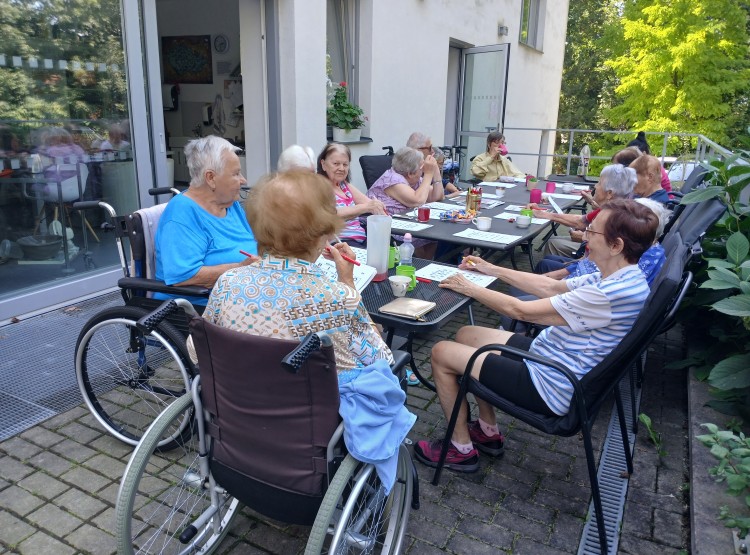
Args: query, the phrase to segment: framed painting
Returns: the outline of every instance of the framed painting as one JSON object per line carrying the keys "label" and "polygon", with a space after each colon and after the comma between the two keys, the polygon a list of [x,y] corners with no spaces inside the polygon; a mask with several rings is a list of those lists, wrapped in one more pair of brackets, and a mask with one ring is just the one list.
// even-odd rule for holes
{"label": "framed painting", "polygon": [[206,35],[162,37],[162,60],[164,71],[164,84],[213,84],[213,77],[211,47],[211,35]]}

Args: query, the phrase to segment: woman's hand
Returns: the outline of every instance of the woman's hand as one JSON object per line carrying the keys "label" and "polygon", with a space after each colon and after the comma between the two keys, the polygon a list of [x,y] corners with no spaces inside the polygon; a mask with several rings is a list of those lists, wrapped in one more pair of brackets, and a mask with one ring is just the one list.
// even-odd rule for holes
{"label": "woman's hand", "polygon": [[552,217],[552,213],[546,210],[542,209],[534,209],[533,212],[533,216],[537,218],[549,219],[553,219]]}
{"label": "woman's hand", "polygon": [[356,261],[356,256],[348,244],[341,242],[330,246],[326,246],[323,252],[323,256],[330,259],[335,263],[337,272],[338,280],[339,281],[354,288],[354,284],[353,275],[354,265],[343,258],[342,254]]}
{"label": "woman's hand", "polygon": [[491,154],[493,158],[497,159],[499,158],[501,154],[501,150],[500,145],[499,143],[492,143],[490,147],[490,154]]}
{"label": "woman's hand", "polygon": [[474,289],[478,287],[477,285],[471,282],[459,273],[457,273],[444,279],[439,283],[439,287],[443,288],[447,288],[461,294],[471,297]]}
{"label": "woman's hand", "polygon": [[242,266],[246,266],[258,261],[261,259],[259,256],[251,255],[246,257],[243,261],[241,261],[239,265]]}
{"label": "woman's hand", "polygon": [[377,215],[387,215],[384,204],[380,201],[376,199],[369,199],[369,201],[366,205],[367,208],[366,213],[369,213]]}
{"label": "woman's hand", "polygon": [[463,258],[458,268],[464,270],[476,271],[488,275],[492,275],[492,270],[495,266],[478,257],[470,255]]}
{"label": "woman's hand", "polygon": [[579,243],[583,241],[583,231],[579,230],[571,229],[569,233],[570,233],[570,237],[572,241],[576,242],[580,242]]}
{"label": "woman's hand", "polygon": [[593,197],[589,191],[581,191],[581,195],[584,199],[587,202],[595,208],[599,208],[599,204],[593,199]]}

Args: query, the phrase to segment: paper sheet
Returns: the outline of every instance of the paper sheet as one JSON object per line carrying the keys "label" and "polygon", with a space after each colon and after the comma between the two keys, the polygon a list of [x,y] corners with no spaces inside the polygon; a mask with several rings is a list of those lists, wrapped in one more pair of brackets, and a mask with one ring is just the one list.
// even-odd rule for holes
{"label": "paper sheet", "polygon": [[[366,265],[366,249],[353,248],[356,258],[360,262],[360,266],[354,266],[353,273],[354,284],[357,290],[361,292],[372,280],[376,274],[376,268]],[[326,259],[321,256],[315,262],[331,280],[338,281],[338,276],[334,262]]]}
{"label": "paper sheet", "polygon": [[[520,215],[515,213],[507,212],[502,213],[494,216],[494,218],[499,218],[508,221],[511,219],[515,219]],[[540,218],[531,218],[531,224],[538,225],[542,225],[550,221],[548,219]]]}
{"label": "paper sheet", "polygon": [[520,212],[524,207],[525,206],[517,205],[509,205],[505,207],[505,210],[515,212]]}
{"label": "paper sheet", "polygon": [[577,194],[565,194],[551,193],[546,194],[549,196],[553,196],[557,198],[575,200],[579,200],[582,198],[581,195]]}
{"label": "paper sheet", "polygon": [[487,186],[497,187],[500,186],[504,187],[508,189],[515,187],[517,183],[525,183],[525,178],[520,181],[514,182],[508,183],[510,182],[481,182],[478,184],[480,187]]}
{"label": "paper sheet", "polygon": [[392,219],[391,228],[392,230],[415,231],[420,231],[431,227],[431,224],[399,219]]}
{"label": "paper sheet", "polygon": [[483,287],[490,285],[496,278],[475,272],[461,270],[456,267],[446,266],[438,264],[430,264],[416,271],[415,276],[435,281],[441,281],[446,278],[455,274],[460,273],[470,281]]}
{"label": "paper sheet", "polygon": [[503,244],[509,244],[522,238],[522,236],[506,234],[485,231],[481,231],[471,228],[473,229],[468,229],[452,234],[455,236],[479,241]]}

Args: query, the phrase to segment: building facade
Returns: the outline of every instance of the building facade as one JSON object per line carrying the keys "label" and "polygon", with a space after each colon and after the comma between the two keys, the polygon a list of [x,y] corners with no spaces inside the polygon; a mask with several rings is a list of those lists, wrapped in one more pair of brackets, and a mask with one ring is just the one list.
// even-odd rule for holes
{"label": "building facade", "polygon": [[[0,0],[6,17],[0,33],[0,154],[3,166],[0,181],[0,323],[112,289],[122,274],[112,235],[103,230],[104,213],[93,209],[82,218],[70,205],[75,199],[103,200],[121,214],[155,203],[147,189],[189,182],[182,147],[195,135],[220,134],[244,148],[243,168],[250,183],[274,168],[280,150],[292,143],[304,144],[319,152],[327,140],[326,103],[336,84],[345,81],[352,99],[363,108],[367,117],[362,140],[352,144],[352,183],[364,189],[357,159],[362,154],[381,154],[383,146],[401,147],[413,130],[427,133],[436,145],[465,144],[469,157],[483,150],[486,133],[493,128],[555,128],[567,22],[568,1],[523,0],[299,0],[101,0],[93,11],[89,2],[71,0],[60,14],[52,3],[19,3]],[[506,133],[511,152],[551,151],[553,145],[540,145],[540,135],[515,131]],[[527,173],[542,173],[537,157],[517,155],[513,162]]]}

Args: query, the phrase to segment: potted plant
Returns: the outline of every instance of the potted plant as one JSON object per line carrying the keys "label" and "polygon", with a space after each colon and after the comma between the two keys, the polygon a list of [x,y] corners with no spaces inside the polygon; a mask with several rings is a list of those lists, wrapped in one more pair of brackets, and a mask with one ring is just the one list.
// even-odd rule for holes
{"label": "potted plant", "polygon": [[362,109],[348,100],[346,82],[341,82],[334,93],[327,111],[327,123],[333,127],[333,140],[336,142],[349,142],[359,140],[361,135],[361,127],[363,127],[366,119]]}

